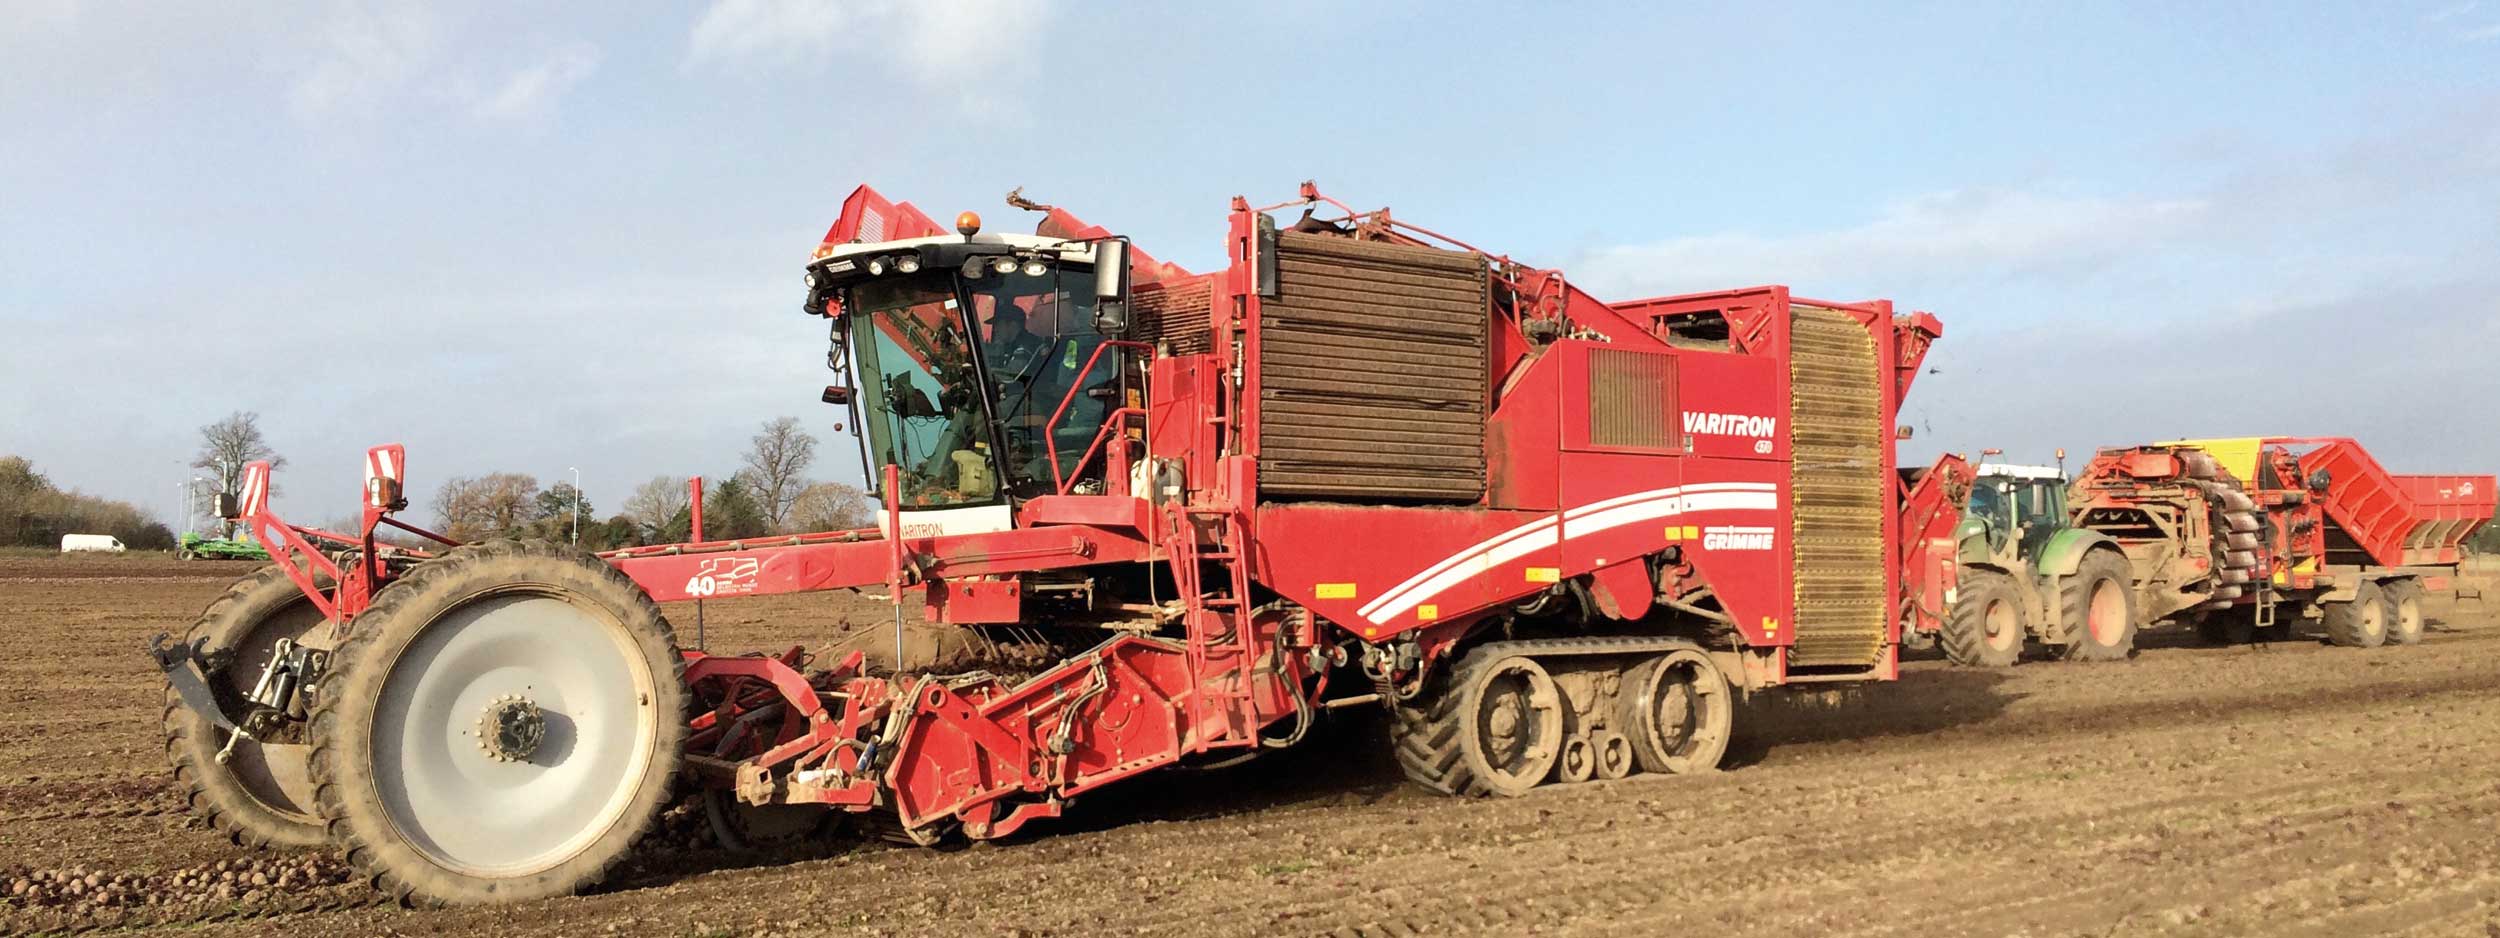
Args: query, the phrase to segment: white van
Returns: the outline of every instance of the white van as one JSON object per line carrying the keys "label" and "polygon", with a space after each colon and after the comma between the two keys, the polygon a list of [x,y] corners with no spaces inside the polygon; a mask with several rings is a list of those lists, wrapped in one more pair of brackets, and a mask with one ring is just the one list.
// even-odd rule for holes
{"label": "white van", "polygon": [[61,552],[102,552],[121,553],[126,551],[126,546],[115,537],[110,535],[80,534],[70,534],[62,536]]}

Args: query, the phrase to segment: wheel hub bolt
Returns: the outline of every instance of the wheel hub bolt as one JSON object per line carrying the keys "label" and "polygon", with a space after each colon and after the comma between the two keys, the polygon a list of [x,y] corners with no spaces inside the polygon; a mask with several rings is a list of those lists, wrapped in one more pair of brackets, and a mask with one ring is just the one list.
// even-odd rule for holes
{"label": "wheel hub bolt", "polygon": [[546,726],[545,714],[533,701],[519,695],[502,695],[489,702],[480,720],[477,735],[481,750],[491,759],[501,762],[518,762],[528,760],[544,741]]}

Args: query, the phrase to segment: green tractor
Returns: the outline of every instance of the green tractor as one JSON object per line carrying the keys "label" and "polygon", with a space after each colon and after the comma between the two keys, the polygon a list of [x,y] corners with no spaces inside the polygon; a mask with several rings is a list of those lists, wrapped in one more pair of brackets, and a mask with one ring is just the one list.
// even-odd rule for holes
{"label": "green tractor", "polygon": [[204,537],[194,532],[187,532],[181,536],[176,553],[180,560],[243,560],[266,561],[270,559],[268,552],[258,544],[248,540]]}
{"label": "green tractor", "polygon": [[2072,526],[2067,506],[2065,473],[2061,467],[1982,463],[1977,467],[1955,536],[1959,571],[1939,640],[1951,661],[1968,667],[2006,667],[2022,659],[2027,643],[2042,648],[2041,656],[2080,660],[2124,659],[2133,648],[2136,627],[2131,565],[2118,543],[2100,532]]}

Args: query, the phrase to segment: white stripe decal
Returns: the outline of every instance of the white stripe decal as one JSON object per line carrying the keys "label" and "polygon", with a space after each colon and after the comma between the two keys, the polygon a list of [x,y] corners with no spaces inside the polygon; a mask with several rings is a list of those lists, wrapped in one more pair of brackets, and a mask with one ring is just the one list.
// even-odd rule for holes
{"label": "white stripe decal", "polygon": [[1560,532],[1555,531],[1555,518],[1546,516],[1510,529],[1455,553],[1383,593],[1357,611],[1365,618],[1378,624],[1398,616],[1461,583],[1562,540],[1589,535],[1639,521],[1662,519],[1690,512],[1777,509],[1776,483],[1732,482],[1661,488],[1606,499],[1565,510]]}

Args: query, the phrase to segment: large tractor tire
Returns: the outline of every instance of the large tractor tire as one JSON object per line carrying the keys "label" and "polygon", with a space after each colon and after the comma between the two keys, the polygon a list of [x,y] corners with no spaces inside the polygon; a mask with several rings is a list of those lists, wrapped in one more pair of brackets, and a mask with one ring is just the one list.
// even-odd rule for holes
{"label": "large tractor tire", "polygon": [[2383,592],[2377,584],[2365,582],[2359,585],[2355,597],[2350,601],[2325,604],[2323,614],[2325,628],[2330,644],[2346,647],[2371,648],[2382,646],[2389,638],[2390,607]]}
{"label": "large tractor tire", "polygon": [[1532,657],[1500,651],[1498,644],[1469,651],[1419,702],[1422,707],[1399,707],[1393,726],[1397,762],[1411,780],[1444,794],[1517,796],[1545,781],[1554,772],[1564,745],[1563,699],[1552,678]]}
{"label": "large tractor tire", "polygon": [[2131,653],[2137,628],[2131,566],[2125,558],[2113,551],[2101,549],[2088,552],[2073,575],[2060,578],[2060,628],[2064,630],[2064,655],[2068,660],[2093,661],[2123,660]]}
{"label": "large tractor tire", "polygon": [[1981,568],[1964,568],[1953,604],[1943,624],[1940,642],[1949,660],[1960,667],[2011,667],[2019,660],[2027,634],[2021,594],[2012,579],[2002,572]]}
{"label": "large tractor tire", "polygon": [[2426,630],[2424,607],[2425,592],[2418,580],[2394,580],[2383,585],[2388,609],[2388,643],[2396,645],[2414,645],[2421,641]]}
{"label": "large tractor tire", "polygon": [[[1624,688],[1618,701],[1623,710],[1622,726],[1634,759],[1644,771],[1666,774],[1692,774],[1716,771],[1732,738],[1735,699],[1726,677],[1709,654],[1697,645],[1675,650],[1632,667],[1625,675]],[[1607,775],[1606,763],[1601,763],[1601,775]]]}
{"label": "large tractor tire", "polygon": [[[163,727],[166,749],[178,787],[185,793],[190,812],[238,845],[253,848],[298,849],[328,845],[325,826],[316,812],[302,725],[289,725],[262,742],[247,738],[230,740],[230,734],[185,706],[169,684],[164,692]],[[208,606],[183,639],[203,667],[211,689],[228,713],[239,713],[281,640],[295,641],[325,620],[321,612],[280,569],[272,565],[234,584]]]}
{"label": "large tractor tire", "polygon": [[599,881],[649,828],[669,799],[685,730],[681,660],[659,610],[631,580],[589,553],[543,542],[497,542],[463,547],[410,569],[361,616],[335,654],[314,714],[312,772],[322,816],[358,871],[404,904],[433,905],[517,901],[570,894]]}

